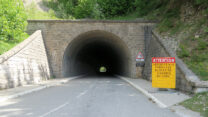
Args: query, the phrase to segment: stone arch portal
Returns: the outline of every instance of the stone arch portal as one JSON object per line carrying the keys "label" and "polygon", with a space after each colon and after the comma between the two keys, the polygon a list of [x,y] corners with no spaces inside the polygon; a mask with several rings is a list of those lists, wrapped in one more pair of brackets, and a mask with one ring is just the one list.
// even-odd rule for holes
{"label": "stone arch portal", "polygon": [[[129,76],[130,74],[130,67],[131,63],[130,56],[131,58],[130,52],[126,44],[117,36],[109,32],[98,30],[93,30],[95,31],[91,31],[83,33],[75,38],[74,40],[70,42],[65,50],[62,63],[62,76],[67,77],[86,74],[91,75],[118,75]],[[107,68],[106,72],[99,72],[99,70],[101,66],[103,66]]]}

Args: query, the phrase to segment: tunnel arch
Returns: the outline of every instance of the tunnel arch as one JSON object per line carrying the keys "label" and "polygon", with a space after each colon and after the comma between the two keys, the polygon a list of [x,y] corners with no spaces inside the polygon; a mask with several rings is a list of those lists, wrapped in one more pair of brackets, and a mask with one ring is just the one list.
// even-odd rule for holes
{"label": "tunnel arch", "polygon": [[[96,75],[100,74],[105,75],[113,75],[117,74],[118,75],[129,76],[130,74],[130,68],[131,62],[130,58],[131,58],[130,52],[126,44],[121,38],[114,34],[113,33],[101,30],[92,30],[94,31],[89,31],[81,34],[79,35],[70,42],[64,52],[64,54],[62,62],[62,76],[67,77],[86,74],[91,75]],[[107,71],[104,73],[100,73],[99,70],[101,66],[102,66],[106,67]]]}

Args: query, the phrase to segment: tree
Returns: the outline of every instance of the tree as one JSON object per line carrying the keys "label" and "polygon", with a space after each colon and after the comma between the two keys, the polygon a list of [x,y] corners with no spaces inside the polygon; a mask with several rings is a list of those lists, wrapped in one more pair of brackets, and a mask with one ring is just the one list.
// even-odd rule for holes
{"label": "tree", "polygon": [[19,41],[27,34],[24,32],[27,24],[27,18],[22,1],[23,0],[0,0],[0,40],[9,41]]}

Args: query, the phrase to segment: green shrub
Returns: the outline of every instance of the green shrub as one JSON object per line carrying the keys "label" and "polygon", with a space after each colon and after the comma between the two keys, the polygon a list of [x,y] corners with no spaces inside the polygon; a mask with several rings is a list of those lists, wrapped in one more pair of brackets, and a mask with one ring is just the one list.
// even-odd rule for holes
{"label": "green shrub", "polygon": [[167,0],[150,0],[152,1],[148,0],[135,0],[134,5],[136,9],[140,16],[144,16],[153,11],[156,9],[160,8],[162,11],[165,6],[166,8],[166,6],[169,1]]}
{"label": "green shrub", "polygon": [[5,41],[7,42],[3,41],[0,40],[0,55],[6,52],[18,44],[17,42]]}
{"label": "green shrub", "polygon": [[26,23],[27,18],[22,1],[23,0],[0,0],[0,40],[7,41],[18,41],[22,39],[26,36],[26,33],[24,33],[27,23],[27,21]]}
{"label": "green shrub", "polygon": [[55,11],[55,13],[56,17],[66,19],[73,19],[73,16],[72,16],[74,8],[77,4],[78,2],[78,0],[43,0],[44,5],[45,5],[50,8],[54,11]]}
{"label": "green shrub", "polygon": [[205,33],[208,33],[208,28],[207,26],[204,30]]}
{"label": "green shrub", "polygon": [[188,51],[185,47],[184,45],[180,45],[180,51],[178,52],[178,56],[181,58],[189,57],[190,56]]}
{"label": "green shrub", "polygon": [[100,18],[101,14],[98,9],[98,6],[96,0],[54,0],[48,1],[44,0],[44,4],[50,8],[52,8],[55,12],[56,16],[59,18],[67,19],[71,19],[78,18],[76,19],[87,18],[96,18],[96,19]]}
{"label": "green shrub", "polygon": [[207,81],[208,79],[208,71],[206,67],[207,67],[207,66],[206,62],[194,62],[193,60],[185,63],[188,65],[188,66],[195,74],[199,76],[201,80],[203,80]]}
{"label": "green shrub", "polygon": [[174,24],[173,23],[173,19],[167,18],[165,18],[165,20],[164,18],[158,26],[159,31],[161,32],[165,32],[169,30],[171,28],[173,28]]}
{"label": "green shrub", "polygon": [[37,5],[33,2],[25,8],[28,18],[29,19],[35,20],[44,19],[59,19],[57,18],[56,17],[55,12],[51,9],[47,12],[41,11],[37,9]]}
{"label": "green shrub", "polygon": [[199,39],[198,45],[196,49],[201,50],[207,49],[206,48],[208,45],[208,43],[206,41],[200,40]]}
{"label": "green shrub", "polygon": [[99,6],[100,10],[103,14],[104,16],[108,18],[111,17],[120,16],[125,15],[134,9],[134,4],[133,6],[134,0],[97,0],[97,2]]}
{"label": "green shrub", "polygon": [[200,5],[207,6],[208,4],[208,0],[194,0],[195,5]]}
{"label": "green shrub", "polygon": [[207,60],[207,59],[206,55],[201,54],[199,55],[195,54],[191,56],[191,61],[196,63],[203,62],[206,60]]}
{"label": "green shrub", "polygon": [[95,18],[95,19],[99,18],[100,13],[96,4],[96,1],[94,0],[79,0],[78,3],[78,4],[79,5],[75,6],[74,11],[74,17],[75,17],[79,19],[84,18]]}

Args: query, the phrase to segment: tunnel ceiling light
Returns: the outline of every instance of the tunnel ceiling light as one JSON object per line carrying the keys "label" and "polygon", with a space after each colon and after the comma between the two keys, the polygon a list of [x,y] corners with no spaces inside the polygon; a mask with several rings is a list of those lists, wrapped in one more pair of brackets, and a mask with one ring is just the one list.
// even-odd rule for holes
{"label": "tunnel ceiling light", "polygon": [[99,70],[101,72],[107,72],[107,71],[106,67],[102,66],[101,66]]}

